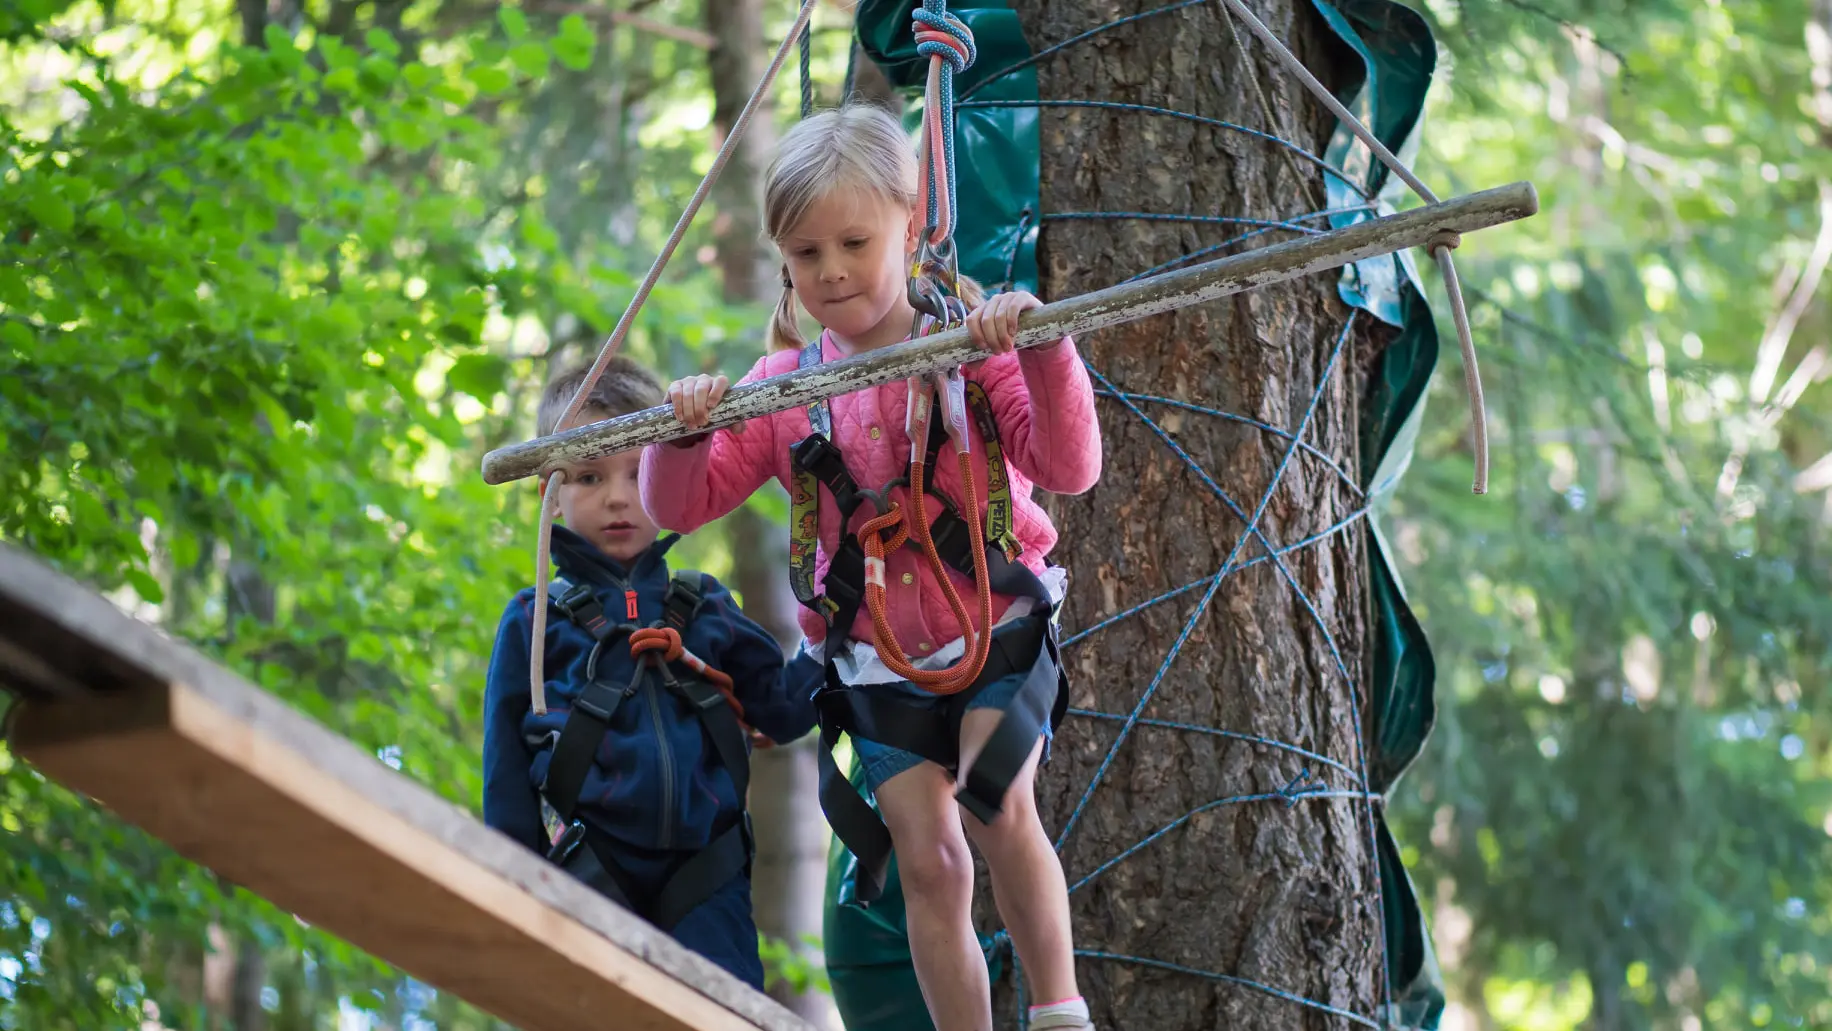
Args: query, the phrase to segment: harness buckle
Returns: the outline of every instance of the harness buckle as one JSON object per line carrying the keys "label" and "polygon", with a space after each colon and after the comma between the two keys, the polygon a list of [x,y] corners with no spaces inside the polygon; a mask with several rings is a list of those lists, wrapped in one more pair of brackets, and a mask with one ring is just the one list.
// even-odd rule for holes
{"label": "harness buckle", "polygon": [[583,625],[596,636],[597,627],[592,624],[604,623],[602,605],[598,604],[591,588],[585,584],[573,584],[564,594],[553,600],[553,604],[568,618]]}
{"label": "harness buckle", "polygon": [[559,865],[564,865],[584,840],[585,830],[582,820],[572,820],[548,850],[547,860]]}
{"label": "harness buckle", "polygon": [[612,712],[610,708],[592,701],[588,696],[589,688],[574,699],[572,707],[602,722],[609,722]]}
{"label": "harness buckle", "polygon": [[827,486],[842,514],[848,518],[857,507],[862,492],[853,481],[845,466],[838,448],[823,435],[815,433],[795,443],[790,449],[793,465],[805,471]]}

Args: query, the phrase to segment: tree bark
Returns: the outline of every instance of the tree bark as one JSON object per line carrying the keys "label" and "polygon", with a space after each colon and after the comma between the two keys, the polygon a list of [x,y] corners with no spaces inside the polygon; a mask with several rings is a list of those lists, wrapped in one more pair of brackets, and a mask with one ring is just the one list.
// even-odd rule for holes
{"label": "tree bark", "polygon": [[[760,933],[792,944],[806,962],[819,965],[821,954],[804,939],[821,935],[827,838],[817,801],[818,777],[813,735],[796,743],[753,752],[750,797],[757,851],[753,866],[754,914]],[[713,228],[723,299],[727,304],[775,303],[781,290],[778,262],[763,236],[760,183],[776,138],[770,117],[754,119],[711,195],[716,208]],[[769,630],[786,649],[794,649],[800,637],[794,598],[787,581],[788,552],[786,527],[774,525],[746,505],[722,520],[733,554],[733,583],[747,615]],[[705,6],[706,28],[716,41],[707,58],[714,95],[715,147],[721,144],[762,74],[762,6],[759,0],[709,0]],[[833,1003],[819,991],[798,992],[785,981],[772,987],[770,995],[810,1022],[832,1022]]]}
{"label": "tree bark", "polygon": [[[760,182],[776,140],[772,119],[766,115],[751,120],[741,142],[710,196],[715,208],[713,230],[723,294],[727,303],[776,300],[781,277],[771,273],[777,264],[762,239]],[[704,7],[706,28],[716,41],[707,57],[714,98],[713,121],[716,139],[710,142],[713,149],[720,147],[765,69],[758,41],[763,39],[762,6],[759,0],[707,0]]]}
{"label": "tree bark", "polygon": [[[1346,797],[1218,805],[1146,846],[1072,895],[1076,948],[1170,963],[1241,978],[1372,1018],[1379,1004],[1380,927],[1366,809]],[[1122,211],[1278,219],[1327,207],[1317,169],[1265,141],[1170,117],[1090,108],[1045,108],[1041,115],[1040,294],[1052,301],[1103,287],[1243,231],[1238,228],[1106,219],[1047,221],[1053,212]],[[1362,371],[1380,345],[1364,315],[1331,373],[1325,371],[1349,313],[1330,272],[1093,334],[1077,342],[1084,357],[1120,391],[1169,397],[1295,431],[1321,381],[1323,393],[1303,439],[1354,474]],[[1238,517],[1124,403],[1108,398],[1099,406],[1106,461],[1099,486],[1083,496],[1050,500],[1062,539],[1052,557],[1073,574],[1062,625],[1071,633],[1160,595],[1267,553]],[[1328,641],[1277,566],[1265,561],[1223,579],[1141,716],[1270,737],[1358,767],[1355,706]],[[1054,55],[1037,69],[1042,100],[1103,100],[1162,107],[1265,130],[1320,155],[1334,122],[1219,5],[1202,5],[1119,28]],[[1308,767],[1309,783],[1352,792],[1354,778],[1281,750],[1184,730],[1135,725],[1061,852],[1070,884],[1194,809],[1232,797],[1280,792]],[[1343,1027],[1343,1019],[1248,987],[1111,959],[1079,959],[1079,980],[1100,1028]],[[1208,590],[1206,583],[1066,649],[1074,706],[1121,714],[1132,712]],[[1136,401],[1250,517],[1292,443],[1237,421]],[[1368,625],[1361,524],[1284,557],[1285,566],[1322,616],[1350,677],[1362,677]],[[1286,547],[1349,518],[1360,499],[1314,456],[1297,453],[1257,524],[1274,547]],[[1040,780],[1039,799],[1050,833],[1059,835],[1119,733],[1119,721],[1070,717]],[[1348,62],[1312,6],[1299,0],[1256,0],[1254,10],[1327,85]],[[1158,3],[1016,3],[1032,51]],[[998,1009],[1004,1022],[1014,1011],[1008,994]]]}
{"label": "tree bark", "polygon": [[876,104],[901,117],[903,113],[902,97],[893,87],[884,73],[855,40],[852,44],[851,59],[854,71],[854,79],[851,93],[843,99],[848,102]]}

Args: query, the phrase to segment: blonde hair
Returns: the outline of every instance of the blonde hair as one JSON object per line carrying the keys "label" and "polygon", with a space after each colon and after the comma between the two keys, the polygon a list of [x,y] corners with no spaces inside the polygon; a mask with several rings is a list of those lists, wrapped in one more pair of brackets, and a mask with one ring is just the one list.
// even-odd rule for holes
{"label": "blonde hair", "polygon": [[[842,189],[871,193],[915,210],[919,204],[917,159],[910,139],[891,112],[870,103],[851,103],[803,118],[782,137],[776,154],[765,173],[763,188],[763,217],[765,230],[771,240],[780,242],[821,198]],[[770,351],[798,349],[806,344],[797,321],[797,302],[786,264],[782,267],[783,291],[767,336]],[[971,310],[984,301],[984,289],[968,277],[960,276],[960,294]]]}
{"label": "blonde hair", "polygon": [[[665,403],[665,389],[652,371],[625,356],[617,355],[612,358],[581,406],[581,414],[590,413],[602,419],[614,418]],[[537,437],[554,433],[561,417],[590,370],[590,362],[583,362],[567,368],[552,378],[544,388],[537,416]]]}

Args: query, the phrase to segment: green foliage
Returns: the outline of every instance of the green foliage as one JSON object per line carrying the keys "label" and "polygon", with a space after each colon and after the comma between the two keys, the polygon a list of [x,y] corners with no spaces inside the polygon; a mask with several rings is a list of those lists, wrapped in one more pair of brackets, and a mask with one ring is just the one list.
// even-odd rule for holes
{"label": "green foliage", "polygon": [[[482,668],[504,597],[528,581],[535,493],[480,484],[480,452],[530,433],[532,401],[551,364],[595,352],[709,160],[704,55],[670,40],[493,1],[272,3],[248,47],[236,4],[22,0],[0,12],[0,533],[47,556],[460,804],[475,805]],[[1386,523],[1439,659],[1440,725],[1392,813],[1462,1002],[1507,1026],[1630,1028],[1831,1024],[1827,773],[1832,770],[1832,579],[1824,490],[1799,474],[1832,450],[1824,389],[1807,363],[1832,327],[1824,302],[1808,303],[1774,354],[1756,348],[1812,257],[1831,167],[1803,4],[1431,3],[1425,5],[1449,51],[1420,170],[1444,194],[1531,177],[1545,205],[1538,219],[1471,237],[1460,252],[1490,396],[1495,494],[1472,500],[1455,359],[1437,385],[1408,484]],[[371,1011],[379,1024],[484,1030],[495,1023],[212,877],[0,753],[0,1029],[207,1027],[201,969],[213,940],[262,963],[271,1031],[333,1027],[340,1007]],[[669,376],[749,365],[766,312],[717,304],[694,231],[626,346]],[[824,989],[822,971],[773,939],[762,946],[774,981]],[[674,554],[722,576],[731,545],[700,533]],[[648,13],[697,21],[696,5],[671,2]],[[754,504],[781,523],[784,501],[773,491]]]}
{"label": "green foliage", "polygon": [[[1463,190],[1530,176],[1547,204],[1538,219],[1473,240],[1460,253],[1488,389],[1495,492],[1482,500],[1467,495],[1468,444],[1454,359],[1438,386],[1413,472],[1390,526],[1439,660],[1439,726],[1395,815],[1434,908],[1439,949],[1468,1006],[1508,1025],[1551,1027],[1821,1026],[1832,1018],[1823,965],[1832,945],[1826,685],[1832,620],[1825,495],[1805,488],[1795,474],[1832,448],[1822,387],[1785,399],[1779,385],[1807,362],[1829,326],[1824,304],[1809,304],[1764,381],[1757,347],[1821,230],[1820,185],[1832,171],[1816,118],[1805,5],[1637,5],[1631,19],[1611,5],[1431,5],[1454,60],[1426,137],[1425,178]],[[1575,988],[1562,1001],[1533,985]]]}
{"label": "green foliage", "polygon": [[[530,154],[550,139],[549,108],[575,119],[578,135],[607,121],[597,97],[615,94],[598,35],[576,14],[554,21],[458,7],[359,17],[341,0],[322,24],[269,20],[256,47],[214,41],[241,38],[227,2],[180,27],[176,8],[113,12],[63,4],[7,11],[0,24],[0,113],[0,536],[47,556],[457,803],[477,804],[483,671],[504,600],[529,581],[536,497],[527,484],[492,489],[474,474],[482,450],[532,432],[531,403],[560,344],[597,342],[634,291],[630,266],[654,251],[645,228],[612,242],[589,228],[633,219],[629,195],[557,198]],[[411,1016],[478,1031],[496,1024],[211,876],[1,753],[0,1028],[138,1029],[152,1015],[169,1027],[204,1027],[201,973],[209,931],[264,965],[273,1031],[326,1027],[341,1005],[370,1010],[396,1028]],[[698,347],[730,346],[759,317],[717,305],[705,273],[690,269],[658,289],[628,349],[695,365]],[[654,183],[664,200],[691,170],[681,161]],[[648,158],[632,145],[619,158],[625,171],[649,172]],[[48,67],[66,79],[49,104],[38,77]],[[692,555],[717,572],[720,543],[706,541]]]}
{"label": "green foliage", "polygon": [[759,935],[759,953],[764,965],[766,977],[766,990],[773,991],[780,985],[786,985],[797,994],[817,991],[830,994],[832,990],[821,954],[819,940],[807,935],[800,947],[784,939]]}

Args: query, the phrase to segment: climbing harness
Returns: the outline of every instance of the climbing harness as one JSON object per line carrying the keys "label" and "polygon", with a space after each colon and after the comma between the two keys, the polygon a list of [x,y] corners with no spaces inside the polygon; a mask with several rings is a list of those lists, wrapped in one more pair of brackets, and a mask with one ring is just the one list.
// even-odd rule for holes
{"label": "climbing harness", "polygon": [[[830,825],[860,863],[856,900],[865,905],[879,898],[892,849],[888,828],[838,767],[832,753],[842,732],[915,753],[953,772],[958,768],[961,719],[980,689],[1011,674],[1030,671],[955,797],[983,823],[996,818],[1006,792],[1048,721],[1060,722],[1069,696],[1058,656],[1056,607],[1040,579],[1017,559],[1022,549],[1012,532],[1009,476],[985,389],[957,373],[945,379],[943,419],[911,414],[912,461],[907,475],[875,491],[857,486],[832,440],[832,416],[825,399],[807,406],[812,433],[792,447],[791,584],[800,602],[821,616],[826,626],[824,683],[815,698],[821,731],[819,796]],[[968,655],[945,671],[922,671],[906,661],[883,614],[883,562],[888,551],[913,543],[929,562],[965,629]],[[891,670],[932,694],[928,699],[907,699],[842,682],[834,662],[848,640],[862,605],[872,613],[879,656]],[[970,514],[979,508],[966,451],[969,416],[977,425],[987,453],[987,496],[984,528],[932,485],[935,459],[944,441],[952,439],[961,458]],[[818,594],[814,579],[821,487],[832,497],[841,521],[841,538]],[[1031,599],[1037,607],[1028,615],[988,629],[993,592]],[[972,625],[946,570],[974,577],[982,606],[979,624]],[[855,533],[844,530],[868,501],[878,514]],[[898,485],[908,488],[913,523],[889,496]],[[806,368],[822,361],[819,340],[804,347],[799,362]],[[923,498],[933,497],[943,505],[940,514],[925,526]],[[898,529],[885,541],[882,531],[895,519]]]}
{"label": "climbing harness", "polygon": [[[674,573],[664,600],[664,618],[648,626],[637,625],[637,592],[623,583],[624,621],[613,622],[591,588],[555,578],[554,608],[592,636],[595,644],[587,662],[586,685],[574,702],[554,745],[540,793],[565,826],[548,852],[548,859],[621,905],[666,930],[737,875],[748,871],[755,851],[749,812],[679,866],[659,892],[648,898],[633,898],[625,886],[629,879],[613,857],[613,842],[578,815],[580,793],[619,706],[658,678],[666,692],[686,703],[697,717],[731,779],[742,808],[747,795],[750,775],[747,736],[754,746],[769,742],[747,727],[729,675],[707,664],[682,646],[681,636],[699,609],[701,573],[685,570]],[[605,649],[627,636],[636,667],[629,684],[612,684],[598,674]],[[662,720],[660,693],[650,696],[658,723]],[[679,662],[689,675],[677,676],[672,664]]]}

